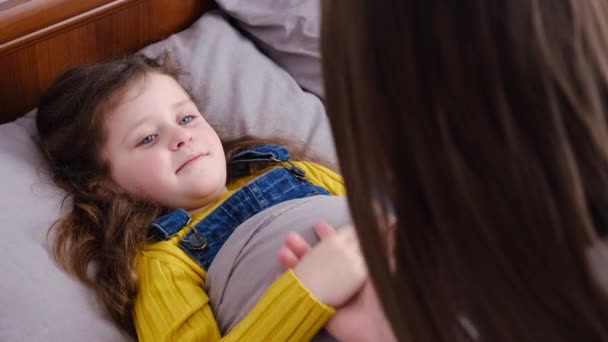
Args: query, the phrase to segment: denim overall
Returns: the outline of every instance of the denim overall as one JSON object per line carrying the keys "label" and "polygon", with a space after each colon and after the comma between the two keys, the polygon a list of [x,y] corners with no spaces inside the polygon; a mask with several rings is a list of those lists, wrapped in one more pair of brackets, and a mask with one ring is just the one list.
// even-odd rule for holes
{"label": "denim overall", "polygon": [[[280,203],[293,199],[317,195],[329,195],[328,191],[322,187],[316,186],[306,179],[305,172],[289,162],[289,152],[286,148],[276,145],[262,145],[238,152],[230,162],[229,167],[231,172],[237,176],[246,176],[249,162],[278,162],[282,167],[273,169],[255,178],[235,192],[191,229],[177,245],[196,261],[206,271],[225,242],[236,228],[245,221],[259,212]],[[152,224],[151,231],[152,236],[158,240],[165,240],[174,236],[185,226],[191,224],[191,219],[187,211],[183,209],[178,209],[156,219]]]}

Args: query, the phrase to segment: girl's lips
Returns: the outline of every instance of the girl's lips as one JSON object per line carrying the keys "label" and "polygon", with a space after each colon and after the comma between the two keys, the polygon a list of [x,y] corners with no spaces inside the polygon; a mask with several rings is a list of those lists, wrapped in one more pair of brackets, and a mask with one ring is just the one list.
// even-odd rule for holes
{"label": "girl's lips", "polygon": [[175,173],[177,174],[179,172],[184,168],[194,161],[195,161],[201,158],[202,157],[208,155],[203,153],[202,154],[192,155],[194,156],[189,156],[183,164],[177,169]]}

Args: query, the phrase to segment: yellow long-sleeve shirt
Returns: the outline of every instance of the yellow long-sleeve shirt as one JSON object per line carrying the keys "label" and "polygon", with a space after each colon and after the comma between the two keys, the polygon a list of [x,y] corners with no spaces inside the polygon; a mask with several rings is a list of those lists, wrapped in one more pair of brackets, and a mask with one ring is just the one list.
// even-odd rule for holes
{"label": "yellow long-sleeve shirt", "polygon": [[[150,244],[142,251],[137,260],[137,270],[140,281],[140,289],[135,305],[134,319],[139,340],[143,342],[152,341],[307,341],[318,332],[334,312],[332,308],[321,303],[305,288],[291,271],[287,271],[270,286],[254,307],[240,323],[223,338],[220,334],[216,320],[209,304],[209,298],[204,289],[206,271],[177,246],[181,238],[190,228],[184,227],[178,234],[170,239]],[[305,170],[307,178],[315,185],[323,186],[334,195],[346,195],[342,177],[330,170],[317,164],[306,162],[294,162],[295,165]],[[257,174],[242,178],[228,186],[228,192],[213,205],[191,216],[195,223],[201,220],[233,193],[252,179],[268,170],[263,170]]]}

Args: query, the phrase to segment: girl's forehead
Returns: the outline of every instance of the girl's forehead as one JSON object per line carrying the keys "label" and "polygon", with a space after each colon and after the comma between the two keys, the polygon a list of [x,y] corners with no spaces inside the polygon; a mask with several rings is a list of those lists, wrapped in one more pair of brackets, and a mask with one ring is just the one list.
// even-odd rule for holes
{"label": "girl's forehead", "polygon": [[128,82],[125,86],[123,90],[117,93],[114,103],[110,110],[111,113],[124,113],[127,118],[131,118],[137,114],[141,115],[152,114],[158,110],[162,110],[172,105],[189,97],[185,90],[179,85],[175,79],[170,76],[153,72],[149,72]]}
{"label": "girl's forehead", "polygon": [[125,136],[143,124],[159,119],[166,119],[166,115],[172,115],[177,112],[184,106],[190,105],[195,106],[190,96],[173,77],[167,75],[156,73],[148,73],[127,83],[123,91],[117,93],[114,102],[108,109],[106,113],[105,127],[110,135],[115,136],[116,134]]}

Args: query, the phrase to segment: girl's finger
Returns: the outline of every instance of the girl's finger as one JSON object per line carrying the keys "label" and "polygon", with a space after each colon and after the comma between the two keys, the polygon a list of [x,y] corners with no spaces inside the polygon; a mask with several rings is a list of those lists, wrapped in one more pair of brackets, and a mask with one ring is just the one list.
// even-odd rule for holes
{"label": "girl's finger", "polygon": [[299,260],[295,255],[290,249],[286,247],[282,247],[279,251],[278,258],[283,267],[287,269],[294,268],[299,262]]}
{"label": "girl's finger", "polygon": [[285,246],[290,249],[297,259],[299,260],[310,251],[311,247],[299,234],[293,232],[288,234],[285,240]]}
{"label": "girl's finger", "polygon": [[323,239],[332,235],[336,234],[336,230],[331,225],[324,221],[321,221],[317,223],[313,227],[315,232],[320,239]]}

